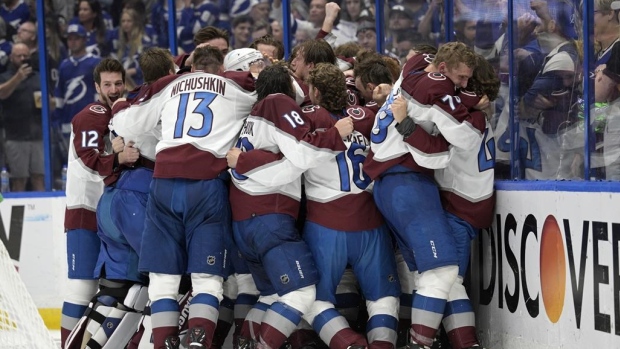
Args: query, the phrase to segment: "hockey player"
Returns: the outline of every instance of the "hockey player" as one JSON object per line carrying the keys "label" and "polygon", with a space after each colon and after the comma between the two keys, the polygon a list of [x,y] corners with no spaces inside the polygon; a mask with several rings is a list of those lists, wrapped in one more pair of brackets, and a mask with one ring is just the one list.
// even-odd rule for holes
{"label": "hockey player", "polygon": [[244,157],[239,148],[233,148],[227,155],[229,166],[234,169],[230,195],[233,212],[233,229],[235,241],[240,251],[248,263],[261,296],[257,304],[247,316],[240,342],[241,347],[248,346],[250,337],[262,348],[279,348],[300,322],[303,314],[309,310],[315,299],[315,287],[318,277],[310,251],[295,228],[301,194],[301,181],[299,176],[292,176],[288,173],[274,173],[273,185],[246,177],[257,166],[277,167],[279,158],[286,156],[296,167],[304,169],[317,166],[345,149],[341,138],[351,133],[353,124],[351,118],[346,118],[338,122],[331,128],[319,134],[311,133],[310,123],[294,100],[294,91],[287,68],[279,63],[265,68],[256,81],[258,100],[242,129],[238,145],[242,150],[262,149],[271,160],[266,162],[259,157]]}
{"label": "hockey player", "polygon": [[87,106],[72,119],[66,193],[67,203],[65,218],[65,227],[67,234],[68,293],[65,298],[62,310],[61,340],[64,345],[68,335],[82,316],[97,289],[97,277],[93,274],[100,246],[100,241],[97,234],[96,208],[104,187],[104,180],[112,175],[118,166],[135,162],[139,155],[137,149],[125,148],[122,152],[114,154],[106,146],[109,132],[108,127],[113,102],[124,94],[124,69],[118,60],[105,59],[96,66],[94,73],[96,89],[100,96],[100,100]]}
{"label": "hockey player", "polygon": [[232,50],[224,57],[224,68],[228,71],[250,71],[254,77],[257,78],[259,74],[269,62],[260,51],[252,48],[242,48],[240,49]]}
{"label": "hockey player", "polygon": [[[371,137],[371,151],[364,164],[365,171],[375,180],[374,195],[377,205],[393,229],[410,270],[417,270],[421,273],[417,283],[418,290],[413,300],[412,324],[410,332],[412,341],[411,348],[424,348],[431,345],[441,321],[449,293],[458,275],[458,262],[456,244],[442,207],[437,187],[433,179],[433,169],[446,167],[448,159],[448,145],[468,150],[480,147],[484,125],[480,125],[465,106],[454,95],[456,87],[466,88],[476,63],[474,53],[462,43],[448,43],[441,47],[432,63],[423,70],[412,70],[402,81],[377,115]],[[402,98],[408,99],[408,114],[413,118],[405,118],[402,123],[396,122],[389,108],[394,96],[400,93]],[[411,134],[425,127],[415,127],[424,121],[429,122],[428,132],[434,133],[435,126],[441,134],[435,138],[438,143],[422,142]],[[417,55],[411,59],[424,59],[424,55]]]}
{"label": "hockey player", "polygon": [[[369,192],[370,179],[363,171],[362,165],[370,145],[369,139],[375,115],[369,108],[346,106],[347,94],[344,75],[335,65],[320,63],[310,73],[308,79],[311,100],[314,106],[303,109],[315,129],[329,128],[339,119],[349,116],[354,120],[355,131],[346,138],[347,151],[333,158],[325,165],[307,170],[304,174],[304,182],[307,199],[307,217],[303,235],[314,256],[320,278],[317,288],[317,299],[311,311],[305,318],[320,335],[322,340],[333,349],[345,349],[351,345],[366,346],[370,348],[393,348],[396,341],[396,329],[398,306],[398,297],[400,290],[389,231]],[[349,328],[346,322],[333,306],[336,301],[336,289],[347,264],[351,265],[366,301],[368,312],[367,334],[368,342]]]}
{"label": "hockey player", "polygon": [[231,238],[230,223],[230,211],[225,174],[226,165],[225,152],[231,148],[239,131],[255,100],[253,76],[246,72],[233,72],[234,81],[212,73],[222,73],[223,54],[218,50],[208,46],[195,49],[192,65],[192,73],[165,77],[151,85],[150,94],[136,104],[124,109],[114,108],[114,128],[119,136],[130,139],[152,130],[161,122],[162,138],[157,146],[155,170],[150,188],[139,265],[139,270],[150,273],[149,295],[151,304],[154,344],[155,348],[178,346],[178,329],[179,307],[176,299],[181,278],[184,273],[191,273],[193,296],[189,310],[189,347],[194,348],[210,348],[223,292],[222,286],[223,278],[228,275],[229,253],[227,247]]}
{"label": "hockey player", "polygon": [[[101,275],[99,291],[91,304],[92,309],[80,325],[85,327],[86,335],[90,337],[89,343],[96,346],[109,348],[124,347],[135,332],[148,298],[146,285],[148,280],[138,270],[138,253],[140,249],[148,191],[154,167],[155,148],[161,133],[159,128],[126,141],[128,146],[140,150],[140,158],[127,166],[119,166],[113,178],[107,181],[107,185],[97,207],[97,216],[98,234],[101,240],[101,248],[94,275]],[[171,55],[166,49],[152,48],[145,51],[140,58],[140,65],[148,84],[128,93],[128,101],[119,98],[115,104],[127,104],[134,100],[138,100],[148,93],[149,85],[165,75],[174,74],[174,64]],[[113,324],[102,327],[93,325],[93,321],[102,324]],[[124,146],[124,140],[120,137],[114,138]],[[76,338],[76,342],[82,343],[82,338]]]}

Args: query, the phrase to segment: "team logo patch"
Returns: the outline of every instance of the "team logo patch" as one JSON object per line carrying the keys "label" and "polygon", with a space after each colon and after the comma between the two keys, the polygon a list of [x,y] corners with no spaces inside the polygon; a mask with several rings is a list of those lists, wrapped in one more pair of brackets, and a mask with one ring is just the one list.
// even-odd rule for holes
{"label": "team logo patch", "polygon": [[104,107],[100,105],[92,105],[89,109],[90,111],[101,114],[105,114],[107,111],[108,110]]}
{"label": "team logo patch", "polygon": [[443,74],[436,72],[432,72],[427,74],[430,79],[439,81],[446,80],[446,78]]}
{"label": "team logo patch", "polygon": [[391,283],[396,281],[395,277],[393,277],[395,276],[391,274],[389,275],[388,276],[388,281]]}
{"label": "team logo patch", "polygon": [[282,284],[288,284],[290,280],[287,274],[285,274],[280,276],[280,280]]}
{"label": "team logo patch", "polygon": [[352,107],[347,109],[347,114],[353,118],[353,119],[360,120],[364,118],[365,116],[365,112],[362,108],[356,107]]}
{"label": "team logo patch", "polygon": [[107,322],[106,325],[106,326],[108,329],[112,329],[114,326],[115,325],[111,322]]}
{"label": "team logo patch", "polygon": [[434,62],[433,61],[435,57],[435,55],[433,54],[424,54],[424,61],[430,64]]}
{"label": "team logo patch", "polygon": [[461,92],[464,96],[465,95],[473,97],[477,97],[477,96],[474,92],[466,90],[461,90]]}
{"label": "team logo patch", "polygon": [[207,264],[210,265],[214,265],[215,263],[215,256],[208,256],[207,259]]}
{"label": "team logo patch", "polygon": [[321,108],[318,106],[312,105],[310,106],[306,106],[302,108],[302,112],[307,113],[311,113]]}

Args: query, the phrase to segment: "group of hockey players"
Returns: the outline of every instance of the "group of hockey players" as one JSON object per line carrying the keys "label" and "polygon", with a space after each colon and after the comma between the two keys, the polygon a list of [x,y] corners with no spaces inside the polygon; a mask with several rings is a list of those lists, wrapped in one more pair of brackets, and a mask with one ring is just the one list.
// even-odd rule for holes
{"label": "group of hockey players", "polygon": [[[445,43],[438,50],[427,45],[416,48],[402,68],[391,57],[360,51],[353,57],[338,56],[324,39],[315,39],[296,46],[288,62],[273,60],[273,55],[250,48],[234,50],[225,56],[216,45],[202,44],[179,66],[166,49],[150,48],[138,60],[146,83],[127,93],[124,88],[125,70],[116,59],[103,59],[93,73],[100,100],[87,106],[73,118],[68,168],[66,221],[69,288],[63,308],[62,329],[63,348],[221,348],[233,326],[233,348],[298,348],[322,345],[333,349],[364,348],[388,349],[406,345],[409,349],[430,348],[442,323],[453,349],[478,348],[473,310],[462,282],[468,266],[470,243],[479,229],[490,226],[494,200],[493,188],[494,140],[485,111],[498,92],[499,80],[487,62],[462,43]],[[367,319],[359,314],[359,304],[367,313]],[[397,344],[399,333],[404,333],[404,342]]]}

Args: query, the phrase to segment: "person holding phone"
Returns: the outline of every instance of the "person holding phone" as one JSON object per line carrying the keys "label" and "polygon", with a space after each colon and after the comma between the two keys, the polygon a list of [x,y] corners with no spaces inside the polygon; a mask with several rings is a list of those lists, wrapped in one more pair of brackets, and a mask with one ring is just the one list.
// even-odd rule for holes
{"label": "person holding phone", "polygon": [[31,189],[35,191],[44,191],[44,163],[42,137],[42,128],[41,107],[36,102],[37,96],[40,102],[41,85],[39,72],[34,70],[29,62],[30,54],[29,47],[22,43],[17,43],[11,49],[9,69],[0,75],[0,105],[3,111],[3,116],[6,138],[5,147],[7,164],[11,178],[11,191],[25,191],[29,180],[31,185]]}

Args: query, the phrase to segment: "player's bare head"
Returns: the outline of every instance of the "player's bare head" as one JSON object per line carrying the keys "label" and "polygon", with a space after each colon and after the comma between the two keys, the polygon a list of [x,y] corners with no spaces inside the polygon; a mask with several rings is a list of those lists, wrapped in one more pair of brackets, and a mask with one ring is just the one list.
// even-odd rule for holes
{"label": "player's bare head", "polygon": [[384,83],[388,84],[392,84],[392,74],[386,62],[380,54],[374,53],[371,57],[367,57],[360,61],[356,61],[354,68],[354,75],[356,79],[360,79],[361,83],[365,85],[369,83],[377,85]]}
{"label": "player's bare head", "polygon": [[313,40],[309,40],[304,42],[300,45],[300,51],[297,53],[302,57],[306,64],[310,64],[327,63],[335,64],[336,60],[336,56],[332,48],[325,40],[321,39],[317,39]]}
{"label": "player's bare head", "polygon": [[193,41],[194,45],[197,46],[204,43],[209,43],[210,46],[214,46],[220,49],[224,55],[228,52],[229,42],[229,33],[225,30],[210,26],[199,29],[195,34]]}
{"label": "player's bare head", "polygon": [[100,97],[101,102],[111,107],[115,101],[125,93],[125,70],[122,64],[118,60],[110,58],[105,58],[96,66],[93,73],[94,77],[96,90]]}
{"label": "player's bare head", "polygon": [[[273,35],[268,34],[255,39],[250,46],[250,47],[258,50],[262,53],[270,56],[274,59],[281,60],[284,58],[284,47],[281,41],[275,39]],[[267,48],[273,51],[274,56],[270,54],[264,50]]]}
{"label": "player's bare head", "polygon": [[336,65],[328,63],[318,63],[309,73],[307,81],[310,88],[310,92],[311,96],[318,91],[318,100],[313,98],[313,103],[318,102],[320,106],[330,111],[341,111],[346,107],[347,97],[347,93],[345,77],[343,73]]}
{"label": "player's bare head", "polygon": [[144,77],[144,81],[148,84],[152,83],[164,76],[174,73],[175,67],[172,55],[169,50],[158,47],[150,47],[143,52],[138,59],[140,68]]}
{"label": "player's bare head", "polygon": [[495,100],[498,96],[500,85],[500,81],[494,68],[483,56],[476,54],[477,62],[476,67],[474,70],[472,78],[470,80],[468,89],[480,96],[486,95],[489,99],[491,101]]}
{"label": "player's bare head", "polygon": [[341,57],[352,58],[357,56],[357,55],[363,48],[359,43],[355,42],[351,42],[338,46],[334,51],[336,56]]}
{"label": "player's bare head", "polygon": [[280,93],[287,95],[294,99],[295,97],[295,91],[293,87],[289,70],[285,63],[278,62],[266,67],[259,75],[255,83],[257,95],[257,101],[259,101],[271,94]]}
{"label": "player's bare head", "polygon": [[435,55],[433,63],[436,67],[443,62],[448,69],[455,69],[462,63],[471,69],[475,68],[476,62],[476,55],[474,51],[461,42],[450,42],[441,46]]}
{"label": "player's bare head", "polygon": [[223,72],[223,66],[224,56],[221,51],[217,47],[211,46],[202,46],[195,49],[193,54],[192,71],[203,71],[207,73],[216,74]]}
{"label": "player's bare head", "polygon": [[94,68],[93,74],[94,80],[96,84],[100,85],[102,80],[101,73],[117,73],[121,74],[122,81],[125,81],[125,70],[122,64],[118,60],[110,58],[105,58]]}

